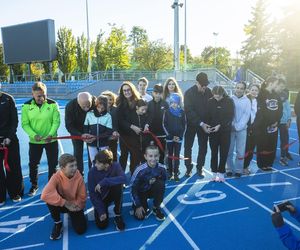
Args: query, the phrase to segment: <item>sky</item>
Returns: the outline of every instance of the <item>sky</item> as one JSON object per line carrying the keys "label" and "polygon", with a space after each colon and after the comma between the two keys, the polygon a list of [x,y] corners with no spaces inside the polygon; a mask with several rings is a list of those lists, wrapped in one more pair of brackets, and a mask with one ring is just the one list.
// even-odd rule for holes
{"label": "sky", "polygon": [[[232,57],[235,57],[237,51],[241,49],[242,43],[246,38],[243,30],[245,25],[252,17],[250,8],[255,6],[256,0],[179,0],[179,3],[186,3],[187,21],[187,45],[193,56],[200,55],[203,50],[206,46],[213,46],[224,47],[230,50]],[[162,39],[168,45],[173,46],[174,30],[174,12],[171,6],[174,0],[88,0],[90,40],[95,41],[97,35],[102,29],[107,36],[111,29],[110,25],[114,25],[125,28],[128,36],[133,26],[140,26],[146,30],[150,40]],[[75,36],[79,36],[83,33],[87,34],[86,13],[86,0],[0,0],[1,11],[0,18],[0,27],[4,27],[12,25],[46,19],[54,19],[56,31],[61,27],[71,28]],[[184,44],[184,6],[179,10],[180,36],[180,44]],[[280,0],[269,0],[272,7],[268,9],[273,13],[276,13],[284,1]],[[3,41],[0,35],[0,43]],[[213,36],[214,32],[219,35]]]}

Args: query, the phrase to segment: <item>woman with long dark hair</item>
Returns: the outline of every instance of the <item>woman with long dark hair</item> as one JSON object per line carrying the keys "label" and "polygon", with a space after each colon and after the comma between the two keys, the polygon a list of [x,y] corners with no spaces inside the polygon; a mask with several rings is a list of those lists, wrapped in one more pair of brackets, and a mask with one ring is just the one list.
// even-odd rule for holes
{"label": "woman with long dark hair", "polygon": [[118,127],[120,135],[120,145],[121,153],[119,161],[125,173],[129,149],[126,143],[127,140],[130,140],[130,132],[129,134],[131,124],[128,120],[127,114],[131,112],[136,112],[136,102],[140,99],[140,95],[137,90],[135,86],[129,81],[124,81],[120,87],[119,91],[119,95],[116,102],[117,106]]}

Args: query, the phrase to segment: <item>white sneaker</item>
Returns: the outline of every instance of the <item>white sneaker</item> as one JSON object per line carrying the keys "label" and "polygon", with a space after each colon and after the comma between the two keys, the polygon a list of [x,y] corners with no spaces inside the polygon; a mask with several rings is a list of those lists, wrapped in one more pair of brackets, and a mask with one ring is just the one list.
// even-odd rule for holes
{"label": "white sneaker", "polygon": [[5,205],[5,201],[1,202],[0,203],[0,207]]}
{"label": "white sneaker", "polygon": [[224,174],[222,173],[218,173],[217,177],[217,181],[220,182],[225,182]]}
{"label": "white sneaker", "polygon": [[215,182],[217,181],[217,176],[218,178],[217,173],[213,173],[213,175],[210,181]]}

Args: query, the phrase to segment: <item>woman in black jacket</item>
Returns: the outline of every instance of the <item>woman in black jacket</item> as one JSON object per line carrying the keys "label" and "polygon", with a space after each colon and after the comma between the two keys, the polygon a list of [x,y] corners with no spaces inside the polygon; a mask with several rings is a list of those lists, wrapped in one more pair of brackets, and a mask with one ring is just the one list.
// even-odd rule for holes
{"label": "woman in black jacket", "polygon": [[285,79],[274,76],[269,76],[266,80],[262,85],[261,90],[258,96],[257,101],[258,108],[257,109],[256,118],[254,124],[254,128],[256,133],[257,143],[257,164],[259,168],[265,171],[272,171],[272,166],[276,155],[276,151],[278,134],[278,127],[280,120],[282,116],[282,103],[280,98],[278,94],[284,89],[285,85]]}
{"label": "woman in black jacket", "polygon": [[[234,105],[232,100],[227,94],[225,90],[222,86],[215,86],[212,90],[213,97],[208,100],[208,109],[207,122],[205,123],[209,125],[209,142],[211,150],[211,169],[213,173],[212,181],[217,181],[224,182],[225,180],[224,176],[225,170],[225,166],[229,150],[230,145],[231,131],[232,123],[234,115]],[[218,162],[218,153],[220,155],[220,159]]]}

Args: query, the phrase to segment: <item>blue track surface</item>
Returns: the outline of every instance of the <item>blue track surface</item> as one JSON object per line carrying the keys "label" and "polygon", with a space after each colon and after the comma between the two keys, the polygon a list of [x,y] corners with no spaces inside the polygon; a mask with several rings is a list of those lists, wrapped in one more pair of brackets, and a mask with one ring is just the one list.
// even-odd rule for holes
{"label": "blue track surface", "polygon": [[[109,227],[101,232],[95,225],[93,219],[93,211],[90,201],[87,202],[86,212],[88,220],[88,231],[83,235],[79,236],[75,234],[66,215],[62,217],[64,224],[64,237],[57,241],[51,241],[49,237],[53,224],[47,208],[38,195],[31,197],[27,196],[30,186],[28,175],[28,138],[19,126],[18,133],[20,141],[22,157],[22,167],[25,184],[25,194],[23,200],[19,203],[13,203],[8,199],[6,205],[0,208],[0,249],[119,249],[208,249],[212,250],[253,249],[276,250],[285,249],[272,225],[270,215],[274,203],[290,198],[296,205],[300,206],[300,169],[296,164],[300,160],[297,154],[299,143],[294,143],[290,149],[295,161],[291,161],[289,167],[281,167],[276,159],[273,173],[263,173],[255,168],[255,162],[253,160],[252,171],[257,171],[256,175],[244,176],[239,179],[227,179],[225,183],[215,183],[209,182],[211,175],[209,167],[210,153],[208,153],[205,169],[206,178],[199,180],[195,174],[189,178],[182,178],[180,183],[168,181],[163,210],[169,217],[162,223],[157,221],[153,215],[143,222],[135,220],[130,214],[131,204],[128,187],[124,192],[123,214],[127,229],[121,233],[116,231],[112,219]],[[39,179],[40,193],[47,180],[45,155],[41,162]],[[64,125],[64,111],[65,101],[58,101],[61,108],[61,126],[59,130],[59,135],[67,135]],[[290,217],[288,213],[284,213],[285,219],[293,228],[295,234],[300,236],[300,226]],[[60,151],[72,153],[73,149],[70,140],[61,140]],[[290,142],[298,138],[295,124],[293,122],[290,132]],[[195,161],[198,146],[195,140],[193,155]],[[25,100],[19,99],[17,103],[19,108]],[[181,162],[181,173],[185,173],[183,161]]]}

